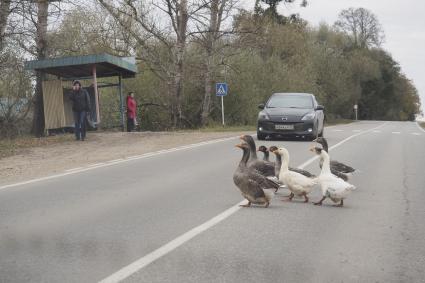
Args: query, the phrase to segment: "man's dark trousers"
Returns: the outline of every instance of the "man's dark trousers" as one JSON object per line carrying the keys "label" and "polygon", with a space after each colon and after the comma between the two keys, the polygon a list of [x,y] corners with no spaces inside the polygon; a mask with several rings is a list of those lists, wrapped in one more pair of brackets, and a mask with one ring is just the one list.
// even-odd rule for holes
{"label": "man's dark trousers", "polygon": [[74,113],[75,129],[75,136],[77,140],[84,140],[86,135],[86,112],[84,111],[80,112],[72,112]]}

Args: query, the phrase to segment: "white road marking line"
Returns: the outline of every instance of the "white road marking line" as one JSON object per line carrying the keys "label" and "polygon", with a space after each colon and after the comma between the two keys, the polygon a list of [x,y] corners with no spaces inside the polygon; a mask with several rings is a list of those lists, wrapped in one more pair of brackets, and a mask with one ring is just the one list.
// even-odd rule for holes
{"label": "white road marking line", "polygon": [[420,126],[418,122],[415,122],[416,126],[423,132],[425,132],[425,129]]}
{"label": "white road marking line", "polygon": [[238,206],[247,202],[244,200],[237,204],[204,223],[198,226],[187,232],[150,253],[140,259],[125,267],[108,277],[99,282],[102,283],[119,282],[127,278],[131,275],[135,273],[146,266],[177,248],[201,233],[205,231],[219,223],[227,218],[236,212],[242,207]]}
{"label": "white road marking line", "polygon": [[121,161],[103,163],[99,165],[94,166],[94,164],[90,167],[73,168],[71,171],[66,171],[63,173],[38,178],[16,183],[0,186],[0,191],[5,189],[23,185],[31,184],[37,182],[43,181],[83,172],[99,168],[110,166],[138,159],[148,158],[149,157],[167,153],[174,152],[187,149],[190,149],[202,146],[207,145],[218,143],[230,140],[239,138],[239,136],[233,137],[213,140],[199,143],[191,144],[184,147],[180,147],[148,153],[142,155],[134,156],[130,159],[125,159]]}
{"label": "white road marking line", "polygon": [[392,132],[392,134],[401,134],[401,132]]}
{"label": "white road marking line", "polygon": [[422,134],[415,132],[413,132],[412,135],[415,135],[420,136]]}
{"label": "white road marking line", "polygon": [[107,163],[112,163],[119,162],[125,160],[122,158],[118,159],[112,160],[107,161]]}
{"label": "white road marking line", "polygon": [[[236,212],[241,208],[239,204],[246,203],[246,199],[242,201],[223,212],[204,223],[194,228],[162,246],[121,269],[109,276],[98,282],[103,283],[111,283],[120,282],[142,269],[151,263],[169,253],[198,235],[224,220]],[[351,136],[336,144],[329,148],[330,150],[340,146],[353,138],[366,133],[383,126],[388,122],[385,122],[379,126],[369,130],[367,130]],[[316,156],[311,158],[299,166],[298,168],[302,169],[313,162],[315,160],[319,158]]]}
{"label": "white road marking line", "polygon": [[383,131],[378,130],[374,130],[373,133],[381,133]]}
{"label": "white road marking line", "polygon": [[141,158],[141,157],[145,155],[135,155],[137,156],[132,156],[126,157],[123,159],[129,160]]}
{"label": "white road marking line", "polygon": [[342,132],[344,131],[340,129],[337,129],[333,130],[333,132]]}
{"label": "white road marking line", "polygon": [[89,167],[87,168],[96,167],[106,164],[104,163],[96,163],[94,164],[90,164],[85,167]]}
{"label": "white road marking line", "polygon": [[82,167],[78,167],[74,168],[65,170],[65,172],[69,172],[77,170],[80,170],[84,168]]}

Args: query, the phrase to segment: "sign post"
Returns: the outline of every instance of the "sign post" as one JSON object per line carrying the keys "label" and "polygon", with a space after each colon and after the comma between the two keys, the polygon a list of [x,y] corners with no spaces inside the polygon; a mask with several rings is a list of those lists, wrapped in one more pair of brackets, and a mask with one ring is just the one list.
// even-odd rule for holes
{"label": "sign post", "polygon": [[216,83],[216,96],[220,96],[221,97],[222,119],[222,123],[223,127],[225,125],[224,118],[224,102],[223,97],[227,95],[228,91],[228,87],[227,83]]}
{"label": "sign post", "polygon": [[358,106],[356,103],[354,106],[355,116],[355,120],[358,120]]}

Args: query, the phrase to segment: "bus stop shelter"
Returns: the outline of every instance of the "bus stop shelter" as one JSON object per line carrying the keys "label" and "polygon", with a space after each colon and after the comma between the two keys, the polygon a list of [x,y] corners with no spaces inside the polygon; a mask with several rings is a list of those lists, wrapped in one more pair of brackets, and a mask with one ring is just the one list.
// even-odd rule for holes
{"label": "bus stop shelter", "polygon": [[[94,106],[91,113],[92,121],[97,125],[101,122],[99,103],[99,88],[106,87],[117,87],[120,101],[120,116],[122,129],[124,129],[124,109],[123,88],[122,79],[135,77],[137,70],[134,57],[118,57],[108,54],[99,54],[95,55],[75,56],[29,61],[25,62],[25,68],[28,70],[34,70],[51,76],[42,76],[49,79],[43,79],[43,98],[46,130],[67,127],[73,125],[73,118],[70,103],[64,94],[67,88],[71,85],[68,81],[77,80],[92,80],[90,97]],[[98,86],[97,78],[118,77],[118,83],[106,83]]]}

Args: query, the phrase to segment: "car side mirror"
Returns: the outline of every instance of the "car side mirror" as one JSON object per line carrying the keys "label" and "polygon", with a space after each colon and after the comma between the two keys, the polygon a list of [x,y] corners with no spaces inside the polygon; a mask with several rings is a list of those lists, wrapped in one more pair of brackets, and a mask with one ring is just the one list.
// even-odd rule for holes
{"label": "car side mirror", "polygon": [[263,103],[262,103],[258,105],[258,108],[262,110],[265,108],[265,104]]}
{"label": "car side mirror", "polygon": [[319,105],[315,108],[316,112],[318,110],[324,110],[324,106],[320,105]]}

